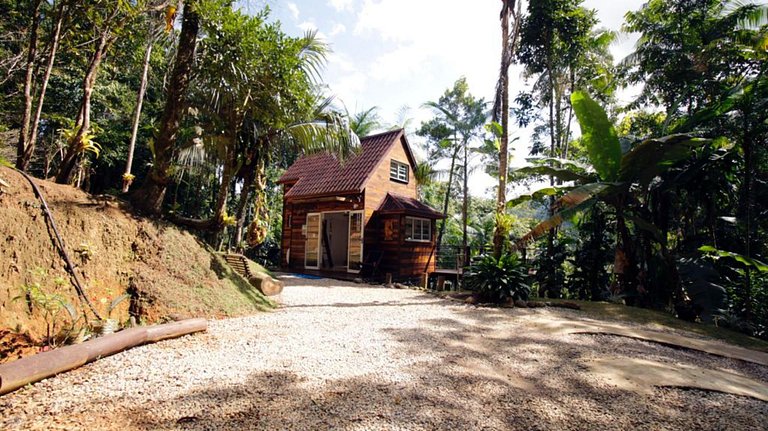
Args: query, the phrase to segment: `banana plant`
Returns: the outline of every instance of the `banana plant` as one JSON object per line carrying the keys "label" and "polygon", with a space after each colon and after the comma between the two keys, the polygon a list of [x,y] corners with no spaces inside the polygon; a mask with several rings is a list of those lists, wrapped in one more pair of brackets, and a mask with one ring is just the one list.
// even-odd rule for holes
{"label": "banana plant", "polygon": [[630,271],[623,277],[632,285],[633,279],[632,242],[627,224],[628,219],[638,229],[647,231],[660,243],[664,256],[668,257],[666,239],[654,225],[633,212],[629,204],[635,201],[634,193],[648,191],[653,181],[671,168],[690,157],[694,149],[709,144],[710,140],[679,134],[645,140],[623,154],[616,131],[601,106],[582,91],[572,93],[571,101],[581,129],[582,137],[592,169],[579,171],[564,163],[553,163],[549,166],[537,166],[520,169],[518,173],[533,175],[552,175],[564,181],[574,182],[573,186],[549,187],[507,202],[512,206],[537,197],[560,195],[553,204],[554,214],[539,224],[515,243],[513,248],[518,250],[601,200],[614,208],[615,213],[618,239],[616,253],[616,272]]}

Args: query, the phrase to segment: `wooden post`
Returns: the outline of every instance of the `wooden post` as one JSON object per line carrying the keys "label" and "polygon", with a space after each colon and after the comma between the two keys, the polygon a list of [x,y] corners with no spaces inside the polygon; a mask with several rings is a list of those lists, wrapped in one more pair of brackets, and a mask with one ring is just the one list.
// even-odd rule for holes
{"label": "wooden post", "polygon": [[386,273],[385,278],[385,284],[389,285],[390,284],[392,283],[392,273]]}
{"label": "wooden post", "polygon": [[428,286],[428,273],[424,272],[426,273],[422,273],[420,277],[420,285],[421,287],[426,289]]}

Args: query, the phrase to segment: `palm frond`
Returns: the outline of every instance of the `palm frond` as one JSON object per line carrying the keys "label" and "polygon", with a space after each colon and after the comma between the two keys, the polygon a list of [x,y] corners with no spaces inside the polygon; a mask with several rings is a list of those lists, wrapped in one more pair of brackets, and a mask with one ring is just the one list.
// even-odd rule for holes
{"label": "palm frond", "polygon": [[301,61],[301,67],[305,74],[317,82],[321,81],[321,72],[325,65],[327,59],[327,55],[331,52],[330,48],[327,43],[318,38],[318,29],[312,29],[306,31],[304,35],[300,40],[301,45],[298,56]]}
{"label": "palm frond", "polygon": [[289,126],[285,130],[293,144],[305,153],[310,154],[320,152],[327,152],[337,157],[340,161],[344,161],[350,155],[357,152],[360,147],[360,140],[351,128],[346,120],[341,114],[333,112],[325,114],[324,118],[306,122],[295,123]]}

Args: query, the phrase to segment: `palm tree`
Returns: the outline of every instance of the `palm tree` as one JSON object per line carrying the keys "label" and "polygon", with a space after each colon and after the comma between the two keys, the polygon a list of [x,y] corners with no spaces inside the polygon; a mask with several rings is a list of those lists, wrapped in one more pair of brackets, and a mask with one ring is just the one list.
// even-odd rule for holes
{"label": "palm tree", "polygon": [[349,111],[345,108],[346,115],[349,119],[349,127],[357,136],[364,137],[369,135],[373,132],[381,127],[381,123],[380,118],[377,112],[379,108],[378,106],[374,106],[368,109],[360,111],[350,115]]}
{"label": "palm tree", "polygon": [[131,200],[133,207],[140,211],[152,214],[160,214],[167,187],[171,179],[171,167],[178,149],[176,141],[186,103],[186,96],[192,77],[192,72],[197,44],[197,38],[200,26],[200,17],[197,9],[199,0],[186,0],[183,11],[182,22],[173,69],[169,81],[165,106],[160,121],[159,131],[153,146],[153,164],[140,188],[133,193]]}
{"label": "palm tree", "polygon": [[[349,130],[348,124],[341,114],[331,109],[332,98],[321,99],[316,93],[315,79],[327,52],[327,45],[318,39],[316,31],[308,32],[302,38],[286,41],[285,46],[275,46],[259,29],[264,25],[260,17],[250,17],[233,10],[226,18],[229,25],[222,27],[206,23],[207,38],[201,42],[200,53],[202,68],[197,72],[198,90],[193,94],[205,101],[200,115],[210,119],[213,126],[204,131],[202,137],[219,168],[220,175],[213,213],[209,219],[192,219],[175,215],[173,221],[190,227],[219,232],[228,224],[237,224],[236,242],[242,235],[245,212],[253,187],[263,184],[264,167],[275,147],[289,145],[295,150],[307,153],[322,151],[328,151],[343,159],[359,144],[357,136]],[[234,217],[226,215],[232,183],[243,181],[240,200]],[[275,57],[291,67],[268,67],[267,62],[273,62]],[[315,108],[308,115],[305,107]],[[289,88],[284,82],[293,82]]]}
{"label": "palm tree", "polygon": [[167,5],[164,14],[164,19],[162,23],[154,16],[155,9],[159,9],[163,8],[163,4],[154,8],[151,8],[147,11],[148,17],[146,17],[148,30],[148,36],[143,59],[141,78],[135,107],[132,122],[131,134],[125,171],[123,175],[123,183],[122,192],[127,193],[134,177],[131,173],[135,147],[144,97],[147,86],[151,55],[156,41],[160,38],[163,33],[169,33],[175,20],[176,12],[176,6],[172,5]]}
{"label": "palm tree", "polygon": [[[508,71],[514,57],[519,35],[521,7],[519,2],[517,8],[515,12],[515,0],[502,0],[502,8],[500,16],[502,29],[502,44],[500,74],[496,87],[492,117],[493,121],[501,124],[501,130],[499,144],[499,184],[497,192],[497,202],[496,209],[497,217],[501,217],[505,212],[508,160],[509,130],[509,82]],[[504,234],[498,225],[494,231],[493,244],[494,256],[498,259],[501,255],[504,242]],[[510,30],[510,17],[513,23]]]}

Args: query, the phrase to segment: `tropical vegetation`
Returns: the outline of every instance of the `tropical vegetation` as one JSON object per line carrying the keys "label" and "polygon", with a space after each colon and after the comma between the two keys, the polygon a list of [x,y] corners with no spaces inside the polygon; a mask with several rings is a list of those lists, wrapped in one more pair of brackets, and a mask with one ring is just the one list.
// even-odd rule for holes
{"label": "tropical vegetation", "polygon": [[[579,0],[501,1],[499,17],[502,39],[493,101],[475,95],[464,77],[423,105],[433,115],[412,130],[426,157],[415,171],[421,199],[448,215],[436,230],[437,248],[458,250],[460,264],[468,266],[467,284],[495,302],[531,296],[611,301],[665,311],[678,317],[730,327],[768,339],[768,70],[768,6],[756,2],[731,0],[652,0],[626,15],[622,31],[639,36],[631,55],[614,59],[609,48],[622,34],[602,28],[596,13]],[[0,90],[0,130],[3,142],[0,158],[33,175],[72,185],[95,194],[114,194],[129,200],[136,211],[187,227],[216,248],[232,247],[250,252],[276,245],[282,232],[279,174],[302,154],[329,150],[342,160],[356,151],[359,137],[392,127],[410,127],[407,111],[392,126],[383,122],[376,106],[351,112],[326,89],[321,72],[330,48],[314,31],[291,37],[266,9],[248,14],[233,0],[133,0],[76,2],[72,0],[0,0]],[[498,181],[487,197],[472,195],[469,182],[478,165]],[[531,144],[527,161],[510,159],[513,147]],[[627,103],[619,100],[629,87],[638,95]]]}

